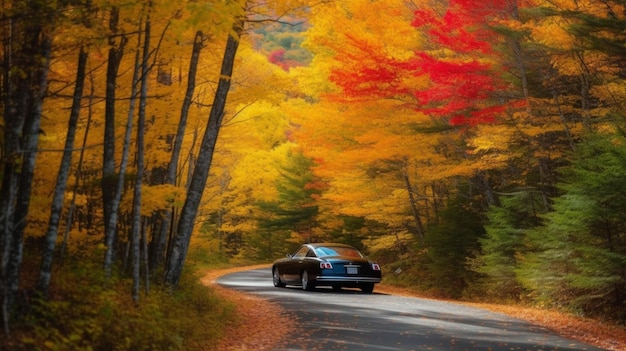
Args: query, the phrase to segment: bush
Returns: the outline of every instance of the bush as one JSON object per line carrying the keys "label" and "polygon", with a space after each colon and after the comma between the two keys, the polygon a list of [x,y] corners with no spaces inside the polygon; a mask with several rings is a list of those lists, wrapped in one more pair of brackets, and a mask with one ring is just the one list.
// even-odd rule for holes
{"label": "bush", "polygon": [[47,300],[36,299],[31,302],[29,313],[17,317],[13,325],[13,338],[4,341],[3,349],[19,351],[60,350],[110,351],[115,350],[190,350],[199,349],[219,338],[228,322],[234,318],[234,306],[219,300],[211,289],[201,284],[195,276],[184,278],[177,290],[172,293],[156,286],[151,293],[142,296],[139,304],[133,304],[130,294],[130,281],[121,279],[105,280],[96,273],[102,268],[81,266],[59,275],[51,291],[51,297]]}

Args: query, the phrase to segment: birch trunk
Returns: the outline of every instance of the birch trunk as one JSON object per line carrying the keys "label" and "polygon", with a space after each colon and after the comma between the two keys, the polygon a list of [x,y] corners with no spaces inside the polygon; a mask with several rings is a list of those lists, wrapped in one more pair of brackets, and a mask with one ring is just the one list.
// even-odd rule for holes
{"label": "birch trunk", "polygon": [[84,87],[86,66],[88,55],[84,48],[81,48],[78,59],[76,81],[65,144],[61,163],[57,177],[51,208],[51,212],[47,231],[44,240],[45,244],[42,254],[42,261],[36,288],[37,291],[44,296],[47,296],[51,277],[52,266],[58,234],[58,228],[60,221],[66,189],[70,171],[72,156],[78,121],[80,113]]}
{"label": "birch trunk", "polygon": [[145,26],[144,44],[143,51],[141,82],[140,105],[138,116],[136,145],[137,173],[134,191],[133,212],[132,239],[132,273],[133,279],[132,298],[135,303],[139,302],[140,275],[140,251],[140,239],[142,234],[141,217],[141,197],[144,169],[144,127],[147,93],[147,76],[149,72],[148,63],[150,39],[150,17],[148,16]]}
{"label": "birch trunk", "polygon": [[[198,31],[195,36],[190,63],[187,81],[187,88],[181,110],[181,115],[173,145],[171,159],[169,163],[165,181],[165,184],[176,185],[179,159],[187,123],[188,113],[192,103],[194,90],[195,91],[198,62],[205,38],[202,32]],[[173,220],[172,209],[168,209],[162,213],[162,223],[157,235],[153,238],[152,249],[152,254],[150,258],[150,270],[155,271],[162,261],[164,256],[167,237],[171,227],[169,223]]]}
{"label": "birch trunk", "polygon": [[124,176],[128,162],[132,131],[132,123],[134,115],[137,91],[137,83],[139,79],[140,61],[140,51],[137,49],[135,59],[135,66],[133,74],[129,109],[127,117],[127,121],[121,161],[116,186],[110,190],[112,196],[109,200],[110,212],[107,219],[105,216],[105,227],[107,231],[105,235],[106,243],[106,248],[104,266],[105,273],[110,276],[112,267],[114,254],[114,246],[119,213],[118,212],[124,186]]}
{"label": "birch trunk", "polygon": [[177,227],[165,276],[165,283],[171,287],[177,286],[181,276],[198,209],[211,165],[214,151],[223,117],[227,98],[230,88],[235,56],[238,48],[240,37],[243,31],[244,15],[242,14],[235,19],[231,33],[228,38],[225,50],[217,89],[209,117],[208,125],[201,143],[200,150],[185,202],[181,211],[179,222]]}
{"label": "birch trunk", "polygon": [[[102,190],[105,234],[104,242],[106,249],[104,260],[104,269],[109,274],[113,259],[113,247],[115,240],[117,222],[117,218],[111,218],[114,214],[114,202],[116,197],[115,166],[115,120],[116,86],[117,76],[120,63],[124,53],[124,48],[127,41],[125,37],[117,35],[119,16],[119,8],[113,7],[110,12],[109,28],[112,34],[109,38],[110,47],[109,52],[107,74],[105,104],[105,120],[102,181],[101,186]],[[121,38],[119,44],[115,39]]]}

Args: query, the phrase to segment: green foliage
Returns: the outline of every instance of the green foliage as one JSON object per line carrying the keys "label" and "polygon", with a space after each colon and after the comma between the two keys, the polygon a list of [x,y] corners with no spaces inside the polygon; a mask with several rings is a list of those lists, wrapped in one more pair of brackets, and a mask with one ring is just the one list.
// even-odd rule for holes
{"label": "green foliage", "polygon": [[340,216],[340,218],[342,225],[337,229],[330,231],[328,239],[322,239],[334,242],[342,242],[356,247],[362,250],[364,249],[363,245],[364,233],[367,225],[371,225],[374,223],[368,223],[364,217],[348,216]]}
{"label": "green foliage", "polygon": [[127,291],[128,281],[114,279],[105,285],[101,268],[83,262],[71,267],[71,271],[55,275],[59,278],[53,283],[50,300],[33,300],[31,313],[25,314],[15,321],[13,332],[16,337],[5,341],[4,349],[37,351],[44,350],[200,350],[218,338],[226,323],[233,318],[233,306],[219,300],[209,288],[200,284],[197,276],[185,275],[178,289],[170,293],[156,286],[150,294],[143,296],[138,305],[133,304]]}
{"label": "green foliage", "polygon": [[481,254],[474,263],[474,270],[483,275],[472,288],[483,292],[487,296],[504,300],[513,299],[519,301],[523,296],[523,290],[516,277],[516,271],[519,266],[518,258],[524,251],[525,232],[529,229],[534,228],[541,224],[539,215],[546,212],[542,195],[531,191],[519,191],[501,199],[501,206],[491,206],[488,215],[489,222],[485,227],[486,233],[485,237],[480,239],[481,249]]}
{"label": "green foliage", "polygon": [[565,307],[591,315],[609,316],[623,320],[626,316],[626,303],[624,297],[626,290],[626,276],[624,272],[626,265],[626,218],[623,214],[626,210],[625,194],[626,184],[626,137],[614,135],[592,135],[579,145],[572,166],[566,170],[566,181],[562,185],[564,194],[554,200],[554,211],[545,215],[545,226],[529,231],[528,244],[531,252],[526,255],[518,272],[522,283],[533,291],[538,301]]}
{"label": "green foliage", "polygon": [[387,266],[383,266],[386,272],[386,281],[402,286],[417,289],[422,292],[433,296],[451,298],[462,298],[466,290],[477,278],[478,274],[472,270],[468,262],[476,258],[479,248],[479,240],[484,236],[484,230],[481,219],[474,211],[465,207],[460,199],[450,201],[449,205],[439,213],[440,221],[431,224],[426,228],[425,247],[415,246],[408,255],[402,255],[400,260]]}
{"label": "green foliage", "polygon": [[279,195],[277,201],[265,202],[258,202],[257,206],[261,213],[257,220],[260,236],[251,235],[247,243],[249,248],[255,249],[253,257],[260,259],[274,259],[277,253],[284,253],[288,246],[291,246],[287,241],[293,231],[311,239],[311,230],[318,212],[318,207],[314,203],[314,198],[321,192],[315,185],[315,179],[311,170],[313,164],[312,160],[306,157],[302,153],[294,151],[289,154],[285,162],[280,167],[280,177],[275,184]]}
{"label": "green foliage", "polygon": [[428,226],[425,239],[427,250],[425,266],[428,272],[429,279],[423,283],[429,284],[431,289],[438,289],[444,296],[460,298],[467,287],[476,277],[476,273],[470,270],[467,264],[468,259],[475,257],[479,247],[479,239],[485,234],[479,215],[464,207],[463,203],[457,200],[450,203],[440,214],[440,222]]}

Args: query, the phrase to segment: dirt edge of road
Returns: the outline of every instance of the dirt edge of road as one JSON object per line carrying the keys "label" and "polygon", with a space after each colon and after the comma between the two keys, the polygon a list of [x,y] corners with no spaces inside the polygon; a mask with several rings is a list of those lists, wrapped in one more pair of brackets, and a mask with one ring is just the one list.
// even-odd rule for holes
{"label": "dirt edge of road", "polygon": [[250,266],[208,271],[201,279],[202,283],[212,288],[219,295],[232,302],[235,306],[238,319],[226,328],[226,333],[216,344],[208,345],[206,351],[272,351],[286,341],[285,336],[296,330],[295,323],[284,311],[281,307],[264,299],[220,286],[215,282],[218,278],[224,275],[241,271],[264,268],[269,265]]}
{"label": "dirt edge of road", "polygon": [[[208,350],[251,351],[270,351],[280,346],[285,340],[285,336],[292,332],[296,331],[296,324],[278,305],[268,302],[264,299],[219,286],[214,282],[220,277],[227,274],[253,269],[268,268],[268,264],[209,271],[201,280],[202,283],[210,286],[221,296],[233,302],[240,317],[235,324],[229,326],[227,332],[217,345],[211,345]],[[448,302],[481,308],[508,315],[551,330],[564,337],[582,342],[611,351],[621,351],[626,350],[626,329],[592,320],[552,311],[516,306],[475,303],[466,303],[455,301]],[[398,295],[424,298],[406,290],[380,284],[375,288],[376,292]]]}

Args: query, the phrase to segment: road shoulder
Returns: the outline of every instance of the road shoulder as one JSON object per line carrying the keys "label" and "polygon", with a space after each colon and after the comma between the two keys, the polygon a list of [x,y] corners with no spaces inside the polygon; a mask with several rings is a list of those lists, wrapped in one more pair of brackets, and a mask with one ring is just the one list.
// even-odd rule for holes
{"label": "road shoulder", "polygon": [[202,283],[212,288],[221,297],[235,304],[238,317],[235,322],[227,326],[225,335],[214,345],[207,345],[207,350],[252,351],[269,351],[274,350],[280,346],[288,335],[296,330],[295,323],[277,304],[271,303],[264,299],[220,286],[215,282],[219,277],[228,274],[246,270],[264,268],[269,265],[252,266],[210,271],[201,278]]}

